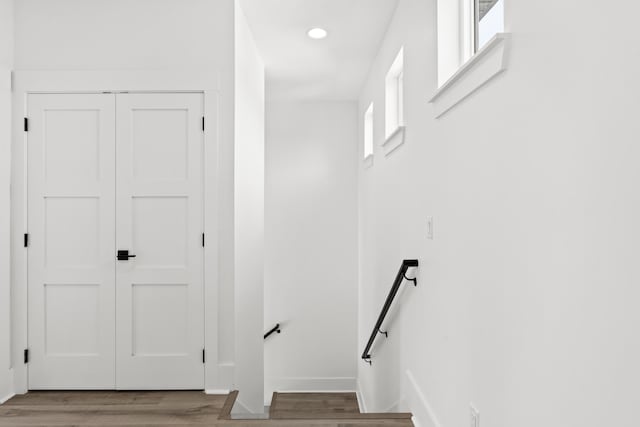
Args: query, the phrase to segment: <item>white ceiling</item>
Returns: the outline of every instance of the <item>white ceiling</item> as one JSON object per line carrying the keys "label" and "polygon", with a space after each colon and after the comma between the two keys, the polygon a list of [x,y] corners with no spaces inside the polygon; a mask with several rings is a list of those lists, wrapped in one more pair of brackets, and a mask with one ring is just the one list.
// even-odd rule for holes
{"label": "white ceiling", "polygon": [[[244,12],[266,67],[268,97],[305,100],[352,100],[357,98],[397,5],[398,0],[239,0]],[[325,40],[312,40],[306,34],[308,30],[315,27],[325,28],[329,34]]]}

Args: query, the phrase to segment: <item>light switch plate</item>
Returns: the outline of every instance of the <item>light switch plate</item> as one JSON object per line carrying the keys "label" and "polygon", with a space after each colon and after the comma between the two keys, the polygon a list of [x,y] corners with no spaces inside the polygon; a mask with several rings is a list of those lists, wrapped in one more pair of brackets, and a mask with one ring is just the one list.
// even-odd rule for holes
{"label": "light switch plate", "polygon": [[432,216],[428,216],[427,219],[427,237],[429,240],[433,240],[434,238],[434,220]]}

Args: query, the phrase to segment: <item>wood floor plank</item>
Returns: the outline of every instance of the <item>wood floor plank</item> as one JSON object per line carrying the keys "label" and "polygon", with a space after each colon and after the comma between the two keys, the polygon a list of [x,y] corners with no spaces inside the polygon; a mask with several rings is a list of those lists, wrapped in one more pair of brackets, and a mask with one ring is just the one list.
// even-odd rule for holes
{"label": "wood floor plank", "polygon": [[10,406],[23,404],[25,403],[31,406],[59,404],[66,405],[76,405],[95,404],[114,405],[132,403],[144,403],[157,404],[164,396],[164,392],[127,392],[105,391],[32,391],[24,395],[18,395],[9,400],[5,405]]}
{"label": "wood floor plank", "polygon": [[52,426],[57,426],[73,424],[94,424],[99,423],[112,425],[152,423],[158,425],[169,425],[187,423],[194,425],[209,424],[217,420],[220,409],[217,405],[183,405],[171,407],[142,405],[104,406],[94,405],[69,407],[65,406],[41,406],[36,409],[16,406],[0,413],[0,425],[6,421],[11,425],[19,426],[46,423]]}
{"label": "wood floor plank", "polygon": [[149,427],[153,426],[168,427],[206,426],[217,427],[411,427],[410,414],[360,414],[357,409],[357,401],[353,394],[299,393],[292,394],[280,393],[274,395],[276,410],[282,416],[287,414],[295,418],[260,420],[239,420],[223,419],[229,414],[238,395],[237,391],[227,395],[210,396],[200,391],[190,392],[123,392],[107,391],[85,392],[68,391],[60,392],[42,392],[38,391],[15,397],[0,407],[0,427],[59,427],[63,426],[94,427]]}

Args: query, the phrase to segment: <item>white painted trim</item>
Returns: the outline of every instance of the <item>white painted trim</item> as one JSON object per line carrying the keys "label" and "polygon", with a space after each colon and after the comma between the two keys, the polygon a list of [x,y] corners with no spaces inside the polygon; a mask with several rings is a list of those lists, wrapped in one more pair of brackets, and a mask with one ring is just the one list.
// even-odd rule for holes
{"label": "white painted trim", "polygon": [[269,377],[265,379],[266,389],[281,392],[352,392],[356,390],[356,385],[357,381],[355,377]]}
{"label": "white painted trim", "polygon": [[7,370],[7,377],[8,389],[9,393],[5,396],[1,398],[0,399],[0,405],[2,405],[3,404],[16,395],[15,391],[14,382],[14,372],[13,368]]}
{"label": "white painted trim", "polygon": [[399,399],[391,405],[387,407],[388,408],[382,412],[388,413],[401,412],[402,412],[400,408],[402,407],[405,399],[401,397],[400,399]]}
{"label": "white painted trim", "polygon": [[411,372],[407,369],[406,374],[406,386],[405,397],[407,406],[413,415],[412,420],[415,426],[416,427],[442,427],[432,407],[429,403],[423,392],[420,388]]}
{"label": "white painted trim", "polygon": [[16,95],[26,91],[32,93],[65,93],[69,92],[78,93],[86,92],[91,93],[106,91],[167,92],[199,92],[211,90],[220,90],[219,74],[214,70],[188,71],[182,70],[38,70],[16,70],[14,83]]}
{"label": "white painted trim", "polygon": [[222,119],[220,112],[221,94],[216,90],[205,90],[204,101],[205,132],[204,149],[204,230],[205,236],[204,259],[204,297],[205,311],[204,326],[206,355],[205,372],[205,389],[223,387],[228,387],[231,383],[221,382],[221,369],[219,365],[219,318],[220,306],[219,297],[221,240],[219,236],[220,224],[220,188],[222,183],[219,166]]}
{"label": "white painted trim", "polygon": [[262,413],[253,413],[249,411],[248,407],[237,398],[231,411],[231,420],[260,420],[269,419],[269,414],[268,405],[264,405]]}
{"label": "white painted trim", "polygon": [[404,46],[401,46],[396,56],[385,77],[385,111],[385,131],[388,141],[398,129],[397,128],[404,126],[405,122],[404,111],[404,87],[403,78],[401,81],[400,76],[404,76]]}
{"label": "white painted trim", "polygon": [[0,383],[4,384],[0,392],[8,395],[0,399],[0,405],[13,396],[13,371],[10,367],[12,358],[11,349],[11,333],[10,329],[11,321],[10,317],[11,309],[11,291],[10,287],[11,279],[11,255],[10,244],[11,228],[10,224],[11,220],[10,206],[11,202],[11,190],[10,181],[11,165],[10,161],[11,155],[11,84],[12,78],[10,69],[0,65],[0,110],[3,115],[0,119],[0,257],[0,310],[1,314],[0,319],[3,345],[0,350],[2,362]]}
{"label": "white painted trim", "polygon": [[367,407],[366,403],[362,389],[361,383],[359,379],[357,379],[356,382],[356,394],[359,410],[362,413],[367,413]]}
{"label": "white painted trim", "polygon": [[277,390],[278,393],[357,393],[356,389],[328,389],[324,388],[322,389],[306,389],[302,390],[298,389],[292,390],[294,389]]}
{"label": "white painted trim", "polygon": [[230,390],[226,389],[207,389],[203,391],[207,395],[228,395],[230,392]]}
{"label": "white painted trim", "polygon": [[385,153],[385,156],[387,156],[396,149],[402,145],[405,141],[405,126],[398,126],[398,128],[391,133],[382,144],[383,149]]}
{"label": "white painted trim", "polygon": [[507,69],[508,56],[511,37],[509,33],[498,33],[479,51],[464,64],[460,68],[460,69],[439,88],[429,102],[435,106],[436,118],[440,117],[474,93],[483,86]]}
{"label": "white painted trim", "polygon": [[12,223],[13,239],[11,243],[12,269],[12,331],[15,346],[12,350],[14,365],[14,391],[19,394],[28,392],[27,366],[22,363],[22,350],[28,346],[27,327],[28,306],[27,301],[27,251],[23,246],[23,233],[27,233],[27,198],[26,135],[23,131],[22,122],[27,113],[27,96],[31,93],[82,93],[119,92],[195,92],[204,93],[205,136],[205,170],[204,211],[206,240],[205,255],[205,346],[207,350],[207,362],[205,366],[205,389],[219,387],[218,335],[220,243],[219,235],[220,225],[218,198],[223,184],[219,177],[219,150],[222,124],[219,106],[221,101],[219,72],[212,70],[190,71],[178,70],[21,70],[14,72],[12,159]]}
{"label": "white painted trim", "polygon": [[374,164],[374,155],[372,154],[370,154],[363,160],[364,168],[367,169],[371,168]]}
{"label": "white painted trim", "polygon": [[0,405],[1,405],[5,403],[16,395],[15,393],[10,393],[10,394],[2,398],[0,398]]}
{"label": "white painted trim", "polygon": [[234,404],[231,411],[231,414],[251,414],[251,413],[245,404],[242,403],[238,396],[234,402]]}

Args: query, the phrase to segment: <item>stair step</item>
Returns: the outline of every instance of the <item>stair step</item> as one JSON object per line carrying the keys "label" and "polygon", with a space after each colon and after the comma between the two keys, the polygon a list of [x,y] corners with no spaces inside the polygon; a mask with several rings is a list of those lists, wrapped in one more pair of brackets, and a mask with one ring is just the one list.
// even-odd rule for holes
{"label": "stair step", "polygon": [[274,392],[273,394],[270,412],[270,419],[287,420],[366,420],[372,421],[377,420],[411,420],[412,414],[408,413],[360,413],[356,393],[282,393]]}
{"label": "stair step", "polygon": [[357,400],[355,393],[282,393],[274,392],[271,404],[270,413],[270,419],[312,419],[316,418],[327,419],[334,417],[346,418],[352,418],[360,413]]}
{"label": "stair step", "polygon": [[232,391],[228,396],[220,413],[218,419],[221,425],[231,424],[235,427],[269,427],[273,426],[310,427],[357,427],[361,426],[376,427],[413,427],[410,413],[360,413],[356,393],[273,393],[268,420],[231,420],[231,410],[238,396],[238,391]]}

